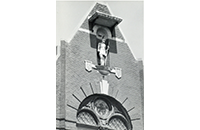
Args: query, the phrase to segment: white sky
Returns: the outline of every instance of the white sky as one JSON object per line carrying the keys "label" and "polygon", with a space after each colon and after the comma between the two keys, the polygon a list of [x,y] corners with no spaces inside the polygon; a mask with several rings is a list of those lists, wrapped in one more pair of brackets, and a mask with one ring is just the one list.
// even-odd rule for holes
{"label": "white sky", "polygon": [[[123,21],[118,25],[124,35],[125,39],[125,40],[128,44],[132,52],[137,59],[143,59],[143,2],[141,1],[135,1],[121,2],[119,1],[115,2],[111,1],[107,1],[105,2],[99,2],[102,3],[107,4],[110,8],[110,12],[114,15],[119,17],[123,19]],[[69,41],[73,36],[77,30],[80,26],[80,25],[94,6],[96,2],[92,1],[77,2],[76,0],[75,2],[69,1],[57,1],[56,6],[56,37],[57,35],[56,44],[58,45],[60,44],[60,40],[64,40]]]}

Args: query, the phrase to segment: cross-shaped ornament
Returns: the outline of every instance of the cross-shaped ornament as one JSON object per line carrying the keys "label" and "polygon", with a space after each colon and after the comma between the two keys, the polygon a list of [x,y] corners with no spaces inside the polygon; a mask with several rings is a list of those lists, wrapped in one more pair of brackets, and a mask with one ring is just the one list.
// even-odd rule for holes
{"label": "cross-shaped ornament", "polygon": [[85,69],[89,72],[90,72],[94,69],[97,70],[104,76],[108,75],[109,73],[114,74],[115,74],[115,75],[119,80],[122,76],[122,69],[118,67],[111,68],[107,66],[95,65],[91,62],[93,61],[85,60]]}

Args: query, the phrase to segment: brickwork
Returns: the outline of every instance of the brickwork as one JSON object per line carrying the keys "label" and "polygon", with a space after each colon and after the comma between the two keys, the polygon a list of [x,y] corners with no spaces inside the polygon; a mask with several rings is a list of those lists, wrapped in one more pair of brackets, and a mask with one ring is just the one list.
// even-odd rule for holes
{"label": "brickwork", "polygon": [[[70,43],[61,42],[61,54],[57,61],[57,67],[56,94],[57,94],[56,101],[57,104],[56,113],[57,118],[62,118],[65,120],[59,121],[57,119],[57,128],[63,128],[71,130],[77,130],[76,123],[72,123],[76,120],[76,113],[80,103],[79,100],[82,101],[88,96],[93,94],[90,85],[91,84],[95,93],[100,93],[100,88],[99,83],[102,77],[100,73],[96,70],[92,70],[92,72],[86,72],[85,67],[84,60],[89,60],[93,62],[93,64],[97,64],[97,56],[96,49],[92,48],[90,44],[90,34],[82,31],[78,31],[70,42]],[[110,87],[109,90],[109,95],[113,97],[117,100],[122,103],[126,98],[128,98],[123,104],[127,111],[134,107],[134,110],[129,111],[129,115],[131,119],[140,118],[139,120],[132,121],[133,130],[143,130],[143,65],[142,61],[137,61],[132,54],[128,46],[125,42],[116,42],[117,48],[117,53],[109,53],[110,67],[118,67],[122,68],[122,79],[117,79],[114,74],[110,74],[107,78]],[[96,4],[94,8],[90,14],[97,10],[110,14],[106,5]],[[86,18],[86,21],[82,24],[81,28],[88,29],[88,22]],[[119,34],[115,36],[120,39],[124,39],[117,27],[116,31]],[[75,94],[76,98],[73,96]]]}
{"label": "brickwork", "polygon": [[[61,41],[61,52],[60,56],[57,60],[56,65],[56,118],[60,119],[65,118],[65,91],[64,93],[65,89],[65,80],[66,80],[65,76],[65,72],[64,69],[65,71],[66,51],[66,44],[68,44],[64,41]],[[57,120],[56,125],[56,127],[61,128],[65,127],[65,123],[62,119],[62,121]]]}

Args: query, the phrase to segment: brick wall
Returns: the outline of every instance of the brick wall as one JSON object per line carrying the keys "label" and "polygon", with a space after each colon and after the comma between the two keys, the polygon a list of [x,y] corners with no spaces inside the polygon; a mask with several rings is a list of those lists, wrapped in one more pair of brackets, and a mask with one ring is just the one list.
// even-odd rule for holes
{"label": "brick wall", "polygon": [[57,60],[56,65],[56,118],[58,119],[60,119],[56,121],[56,127],[59,128],[63,128],[65,127],[65,123],[64,120],[60,120],[61,119],[65,118],[65,91],[64,93],[65,89],[65,79],[66,81],[65,73],[65,69],[66,65],[65,67],[66,55],[66,48],[67,43],[65,41],[61,41],[61,46],[60,50],[61,48],[60,56]]}

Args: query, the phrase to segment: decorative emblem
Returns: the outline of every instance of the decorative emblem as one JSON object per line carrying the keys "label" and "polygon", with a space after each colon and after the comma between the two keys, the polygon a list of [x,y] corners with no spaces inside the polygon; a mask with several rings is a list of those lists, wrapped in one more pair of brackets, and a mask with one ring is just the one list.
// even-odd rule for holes
{"label": "decorative emblem", "polygon": [[85,69],[89,72],[93,71],[92,70],[92,68],[96,68],[97,67],[93,64],[92,63],[91,61],[87,60],[85,60]]}
{"label": "decorative emblem", "polygon": [[108,117],[110,112],[109,109],[108,104],[104,101],[100,99],[96,100],[94,104],[96,113],[102,118],[104,119]]}
{"label": "decorative emblem", "polygon": [[115,67],[113,67],[115,68],[110,71],[115,74],[115,75],[118,79],[121,78],[122,74],[122,72],[121,68]]}

